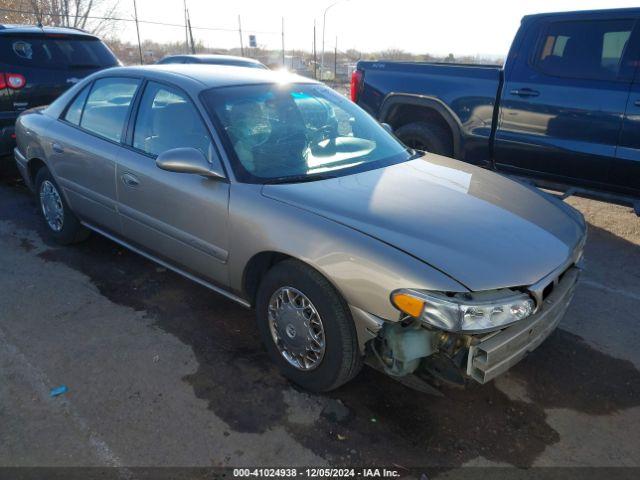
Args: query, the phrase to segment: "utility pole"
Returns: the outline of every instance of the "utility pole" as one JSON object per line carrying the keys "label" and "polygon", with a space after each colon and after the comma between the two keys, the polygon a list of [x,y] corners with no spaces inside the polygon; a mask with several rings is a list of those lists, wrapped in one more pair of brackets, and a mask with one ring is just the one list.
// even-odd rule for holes
{"label": "utility pole", "polygon": [[[323,24],[322,29],[323,27],[322,36],[322,44],[321,61],[321,65],[320,69],[321,73],[321,78],[322,76],[322,71],[324,67],[324,63],[325,41],[325,34],[326,16],[328,11],[334,6],[341,2],[343,0],[337,0],[331,4],[324,10],[323,17]],[[349,0],[344,0],[347,1]]]}
{"label": "utility pole", "polygon": [[240,40],[241,56],[245,57],[244,56],[243,37],[242,33],[241,18],[240,14],[239,16],[238,14],[238,27]]}
{"label": "utility pole", "polygon": [[285,50],[284,31],[284,17],[282,17],[282,62],[283,68],[286,68],[285,61]]}
{"label": "utility pole", "polygon": [[190,16],[187,10],[187,16],[188,28],[191,45],[191,53],[194,54],[196,53],[191,24],[190,20]]}
{"label": "utility pole", "polygon": [[317,79],[317,63],[316,42],[316,23],[314,18],[313,37],[313,54],[314,74],[314,79]]}
{"label": "utility pole", "polygon": [[143,63],[143,57],[141,47],[138,18],[136,0],[133,0],[134,10],[134,15],[136,27],[137,36],[139,53],[140,64],[142,65]]}
{"label": "utility pole", "polygon": [[186,53],[189,53],[189,40],[188,19],[188,12],[187,7],[186,0],[183,0],[184,10],[185,30],[185,41]]}

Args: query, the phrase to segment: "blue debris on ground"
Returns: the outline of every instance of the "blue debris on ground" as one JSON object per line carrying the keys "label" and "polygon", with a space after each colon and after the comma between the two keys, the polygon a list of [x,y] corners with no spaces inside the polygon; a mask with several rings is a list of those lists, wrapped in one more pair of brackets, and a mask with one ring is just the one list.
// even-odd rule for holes
{"label": "blue debris on ground", "polygon": [[51,397],[56,397],[65,393],[69,390],[68,389],[66,385],[62,385],[51,389],[50,394]]}

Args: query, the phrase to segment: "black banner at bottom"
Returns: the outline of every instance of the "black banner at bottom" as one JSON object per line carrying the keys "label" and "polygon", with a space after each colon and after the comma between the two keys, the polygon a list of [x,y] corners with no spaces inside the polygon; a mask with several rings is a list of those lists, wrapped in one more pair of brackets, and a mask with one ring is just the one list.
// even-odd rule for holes
{"label": "black banner at bottom", "polygon": [[640,467],[536,467],[526,468],[504,467],[473,467],[451,468],[440,467],[406,468],[399,466],[389,467],[0,467],[0,480],[168,480],[269,479],[329,479],[333,478],[350,479],[390,479],[445,480],[556,480],[636,480],[640,478]]}

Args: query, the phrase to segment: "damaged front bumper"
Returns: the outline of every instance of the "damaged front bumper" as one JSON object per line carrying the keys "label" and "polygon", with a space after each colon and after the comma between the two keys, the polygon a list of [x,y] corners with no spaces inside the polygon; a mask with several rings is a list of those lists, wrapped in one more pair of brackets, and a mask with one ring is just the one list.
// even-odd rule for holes
{"label": "damaged front bumper", "polygon": [[478,338],[470,345],[467,358],[466,375],[479,383],[486,383],[508,370],[541,344],[554,330],[564,315],[572,299],[580,272],[579,268],[573,267],[567,271],[552,292],[543,301],[543,305],[538,312],[525,320],[502,330]]}
{"label": "damaged front bumper", "polygon": [[580,268],[574,264],[552,280],[545,280],[544,288],[531,292],[538,302],[537,312],[523,320],[495,332],[480,334],[452,334],[423,326],[418,320],[409,318],[402,322],[383,325],[377,333],[377,337],[369,343],[368,363],[403,382],[409,377],[463,384],[469,380],[485,384],[508,370],[541,344],[554,330],[564,315],[571,301],[579,278]]}

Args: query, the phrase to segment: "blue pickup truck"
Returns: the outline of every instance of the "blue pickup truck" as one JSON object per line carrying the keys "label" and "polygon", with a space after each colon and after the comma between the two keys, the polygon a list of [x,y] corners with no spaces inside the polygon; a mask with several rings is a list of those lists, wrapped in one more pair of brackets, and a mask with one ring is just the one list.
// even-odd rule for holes
{"label": "blue pickup truck", "polygon": [[373,61],[360,61],[351,79],[351,98],[380,121],[391,125],[396,135],[408,146],[456,158],[466,162],[533,179],[535,183],[601,193],[612,198],[630,198],[638,210],[640,194],[640,40],[640,8],[529,15],[523,18],[503,68],[495,66]]}

